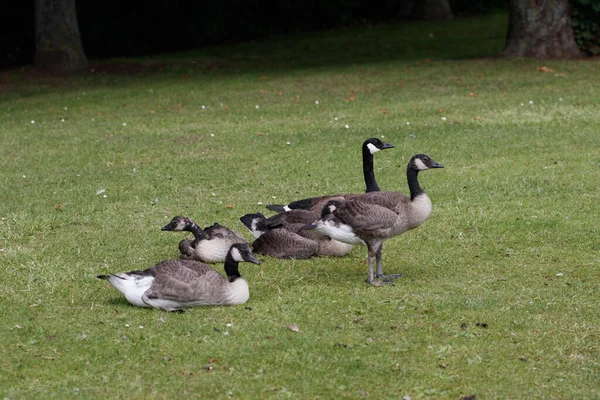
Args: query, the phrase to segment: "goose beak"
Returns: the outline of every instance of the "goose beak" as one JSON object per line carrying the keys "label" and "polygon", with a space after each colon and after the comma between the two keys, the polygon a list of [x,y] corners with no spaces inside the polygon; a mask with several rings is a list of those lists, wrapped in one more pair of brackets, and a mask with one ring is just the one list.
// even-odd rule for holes
{"label": "goose beak", "polygon": [[170,223],[161,228],[161,231],[169,231],[173,230],[173,225],[174,224]]}
{"label": "goose beak", "polygon": [[430,168],[444,168],[443,165],[440,164],[432,160],[431,159],[432,163],[432,164]]}
{"label": "goose beak", "polygon": [[260,265],[260,262],[253,256],[255,255],[249,254],[248,259],[245,261],[251,262],[255,264]]}
{"label": "goose beak", "polygon": [[392,148],[396,147],[393,144],[382,142],[383,145],[382,150]]}

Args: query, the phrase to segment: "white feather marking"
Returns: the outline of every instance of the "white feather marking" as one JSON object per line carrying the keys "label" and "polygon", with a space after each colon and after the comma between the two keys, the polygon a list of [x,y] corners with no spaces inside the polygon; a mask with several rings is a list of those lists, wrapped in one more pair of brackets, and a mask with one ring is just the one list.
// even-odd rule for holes
{"label": "white feather marking", "polygon": [[287,205],[286,205],[283,207],[285,209],[283,210],[287,212],[293,210]]}
{"label": "white feather marking", "polygon": [[223,262],[232,243],[230,241],[222,239],[214,239],[210,240],[202,240],[196,245],[195,252],[198,257],[205,262]]}
{"label": "white feather marking", "polygon": [[429,169],[425,164],[420,158],[415,158],[414,160],[414,164],[418,170],[422,171],[425,170]]}
{"label": "white feather marking", "polygon": [[258,230],[257,226],[258,226],[260,219],[258,218],[254,218],[251,223],[250,231],[255,238],[259,238],[261,235],[265,233],[265,231]]}
{"label": "white feather marking", "polygon": [[353,231],[352,227],[348,225],[344,224],[336,224],[330,221],[317,221],[315,230],[322,233],[327,235],[333,239],[337,240],[341,242],[353,245],[365,245],[364,241],[357,236]]}
{"label": "white feather marking", "polygon": [[142,301],[142,296],[151,286],[154,280],[154,277],[148,276],[141,277],[137,275],[130,275],[123,272],[109,278],[109,282],[120,292],[124,295],[128,302],[135,306],[144,307],[150,307]]}
{"label": "white feather marking", "polygon": [[247,302],[249,298],[249,290],[247,282],[243,278],[239,278],[230,283],[230,294],[227,299],[225,304],[231,305],[238,304],[243,304]]}
{"label": "white feather marking", "polygon": [[367,147],[372,155],[373,154],[380,151],[382,149],[377,148],[376,146],[371,143],[369,143],[368,142]]}
{"label": "white feather marking", "polygon": [[241,262],[245,261],[237,248],[233,247],[232,249],[231,247],[231,254],[234,261]]}

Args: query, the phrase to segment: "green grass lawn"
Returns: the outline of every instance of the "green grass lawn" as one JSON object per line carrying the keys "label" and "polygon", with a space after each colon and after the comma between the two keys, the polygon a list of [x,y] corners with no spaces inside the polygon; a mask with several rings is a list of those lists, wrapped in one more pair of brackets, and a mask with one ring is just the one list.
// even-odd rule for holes
{"label": "green grass lawn", "polygon": [[[106,64],[99,64],[95,73],[67,79],[32,76],[28,70],[0,74],[0,311],[0,399],[120,398],[141,399],[187,397],[198,398],[414,398],[587,399],[600,398],[600,187],[600,64],[598,60],[550,61],[493,59],[504,43],[507,16],[498,14],[474,19],[355,28],[211,48],[194,52],[110,63],[140,63],[147,68],[105,74]],[[201,226],[218,222],[251,237],[238,218],[249,212],[267,212],[263,205],[327,193],[364,191],[359,148],[364,139],[375,135],[397,146],[375,156],[376,175],[381,189],[408,192],[404,167],[413,154],[424,152],[446,167],[420,174],[421,184],[435,205],[430,219],[421,227],[385,243],[383,258],[386,273],[403,273],[394,286],[374,287],[366,285],[366,249],[358,247],[342,259],[278,260],[260,256],[261,265],[243,264],[239,267],[250,285],[251,299],[243,306],[202,308],[176,314],[134,307],[97,274],[143,269],[178,255],[177,243],[186,235],[159,231],[174,215],[189,215]]]}

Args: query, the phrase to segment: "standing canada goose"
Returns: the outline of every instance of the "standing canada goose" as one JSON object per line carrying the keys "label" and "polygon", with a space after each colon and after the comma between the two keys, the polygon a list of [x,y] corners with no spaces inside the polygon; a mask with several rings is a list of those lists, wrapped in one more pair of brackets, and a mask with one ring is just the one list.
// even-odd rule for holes
{"label": "standing canada goose", "polygon": [[278,258],[292,258],[303,259],[315,256],[346,256],[352,248],[352,245],[340,242],[316,231],[303,230],[302,228],[316,219],[311,211],[298,209],[278,214],[267,218],[262,213],[247,214],[240,218],[241,222],[246,226],[256,239],[252,246],[254,252]]}
{"label": "standing canada goose", "polygon": [[[410,198],[398,192],[373,192],[364,194],[342,202],[331,201],[323,209],[321,218],[304,229],[314,229],[344,243],[366,245],[368,249],[368,283],[378,286],[384,283],[390,283],[390,279],[399,277],[399,275],[384,276],[382,267],[381,250],[384,241],[419,226],[427,220],[432,210],[432,205],[431,201],[421,188],[418,181],[418,172],[433,168],[444,168],[426,154],[417,154],[411,158],[407,166],[407,179],[410,192]],[[374,276],[373,266],[377,262],[377,272]]]}
{"label": "standing canada goose", "polygon": [[236,243],[247,243],[245,239],[238,233],[233,231],[226,227],[216,223],[211,226],[202,229],[198,226],[189,218],[180,216],[176,216],[160,230],[165,231],[187,231],[193,233],[195,238],[193,240],[185,239],[178,243],[182,258],[188,258],[205,262],[223,262],[231,246]]}
{"label": "standing canada goose", "polygon": [[213,305],[232,305],[245,303],[249,298],[249,291],[247,283],[241,276],[238,269],[238,262],[249,262],[260,264],[253,255],[248,244],[233,244],[229,250],[225,259],[224,266],[227,278],[222,275],[208,265],[192,260],[171,260],[163,261],[146,270],[106,275],[98,275],[97,278],[108,280],[116,289],[122,293],[130,304],[141,307],[152,307],[168,311],[175,311],[185,307]]}
{"label": "standing canada goose", "polygon": [[[380,191],[374,175],[373,156],[376,152],[394,147],[394,145],[384,142],[377,138],[369,138],[363,142],[362,147],[363,174],[367,193],[371,192]],[[321,210],[328,201],[334,199],[345,200],[360,194],[334,194],[293,201],[285,205],[267,205],[266,207],[270,210],[278,212],[282,212],[297,209],[311,210],[317,213],[317,218],[320,214]]]}

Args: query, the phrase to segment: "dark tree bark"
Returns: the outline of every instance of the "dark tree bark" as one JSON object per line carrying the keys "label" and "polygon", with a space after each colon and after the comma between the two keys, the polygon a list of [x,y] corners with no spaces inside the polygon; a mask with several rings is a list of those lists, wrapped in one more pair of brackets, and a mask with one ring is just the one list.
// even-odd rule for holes
{"label": "dark tree bark", "polygon": [[87,67],[88,62],[84,52],[78,27],[75,4],[75,0],[35,0],[36,50],[34,64],[39,69],[53,73],[71,73]]}
{"label": "dark tree bark", "polygon": [[571,11],[568,0],[509,0],[509,26],[506,46],[501,55],[511,57],[531,57],[539,59],[566,58],[579,57],[583,55],[576,44],[571,23]]}

